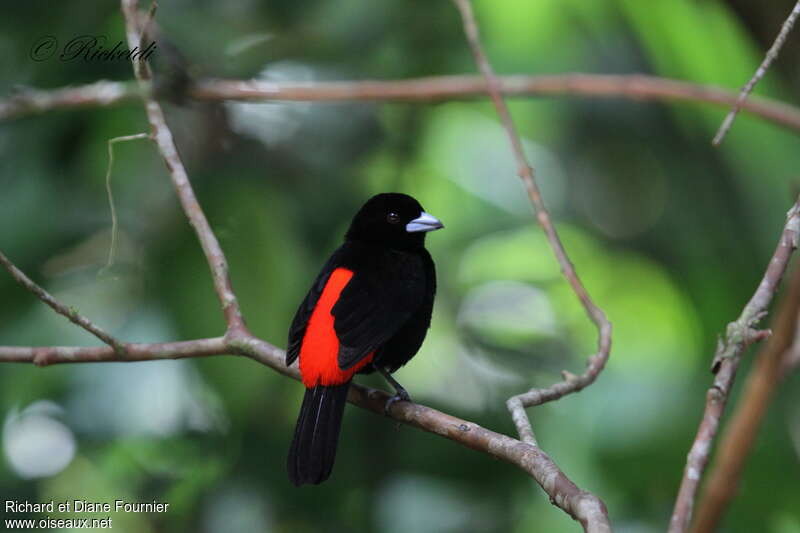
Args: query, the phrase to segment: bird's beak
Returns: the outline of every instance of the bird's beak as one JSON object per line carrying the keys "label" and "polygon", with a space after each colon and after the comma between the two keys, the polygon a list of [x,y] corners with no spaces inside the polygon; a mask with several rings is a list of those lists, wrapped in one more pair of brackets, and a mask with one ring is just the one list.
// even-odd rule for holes
{"label": "bird's beak", "polygon": [[406,226],[406,232],[427,232],[443,228],[445,226],[437,218],[423,211],[419,217],[410,221]]}

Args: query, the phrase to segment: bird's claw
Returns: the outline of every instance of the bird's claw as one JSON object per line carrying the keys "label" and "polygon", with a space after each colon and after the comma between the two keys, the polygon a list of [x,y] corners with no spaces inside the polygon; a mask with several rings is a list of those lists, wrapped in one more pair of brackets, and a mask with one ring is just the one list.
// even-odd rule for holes
{"label": "bird's claw", "polygon": [[384,413],[387,417],[391,408],[393,404],[399,401],[403,401],[410,402],[412,401],[407,391],[403,390],[398,390],[396,394],[388,399],[385,404],[384,409]]}

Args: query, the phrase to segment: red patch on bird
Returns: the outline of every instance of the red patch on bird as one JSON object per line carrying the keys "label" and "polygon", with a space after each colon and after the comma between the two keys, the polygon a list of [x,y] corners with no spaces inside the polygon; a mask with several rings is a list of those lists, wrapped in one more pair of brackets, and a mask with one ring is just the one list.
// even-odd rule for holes
{"label": "red patch on bird", "polygon": [[371,362],[375,352],[370,353],[355,365],[347,370],[341,370],[338,365],[339,340],[334,329],[334,318],[331,312],[341,293],[352,277],[354,272],[345,268],[337,268],[331,274],[313,311],[308,323],[300,351],[300,361],[299,365],[303,383],[308,389],[317,385],[338,385],[348,382],[356,372]]}

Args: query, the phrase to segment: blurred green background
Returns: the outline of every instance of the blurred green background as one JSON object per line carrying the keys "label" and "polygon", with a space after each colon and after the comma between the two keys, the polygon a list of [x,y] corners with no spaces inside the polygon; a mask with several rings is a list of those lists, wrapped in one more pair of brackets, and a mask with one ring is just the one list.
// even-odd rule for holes
{"label": "blurred green background", "polygon": [[[373,193],[392,190],[413,194],[448,227],[427,239],[438,268],[439,292],[431,331],[421,353],[397,375],[416,400],[511,435],[515,432],[503,402],[513,393],[554,382],[562,368],[578,371],[595,346],[595,333],[563,279],[533,218],[493,109],[486,100],[435,104],[301,103],[167,105],[168,117],[197,194],[230,260],[233,281],[252,331],[281,347],[295,307],[360,204]],[[720,150],[709,143],[726,110],[695,104],[669,105],[618,100],[519,98],[510,104],[566,247],[592,295],[615,325],[614,347],[608,368],[592,388],[530,412],[541,445],[578,485],[603,497],[618,532],[664,531],[701,410],[716,338],[754,291],[776,242],[798,181],[797,134],[742,114]],[[219,357],[200,360],[60,366],[41,369],[21,364],[0,365],[0,413],[3,423],[0,499],[164,500],[172,505],[166,514],[113,514],[115,532],[189,531],[570,532],[581,530],[517,469],[437,437],[348,406],[334,477],[323,486],[294,489],[285,478],[285,458],[303,387],[245,358]],[[160,341],[220,335],[224,326],[203,255],[179,207],[161,159],[147,140],[116,145],[113,182],[121,224],[117,263],[103,273],[110,240],[110,214],[104,186],[108,138],[148,131],[141,105],[123,107],[56,112],[0,124],[0,250],[57,296],[126,341]],[[189,61],[194,76],[296,80],[393,79],[475,71],[456,11],[447,0],[162,2],[156,17],[166,36]],[[794,2],[663,0],[507,0],[475,3],[488,54],[500,73],[649,73],[736,88],[749,79]],[[65,41],[82,33],[124,39],[117,3],[48,3],[36,1],[6,3],[0,27],[0,95],[10,95],[18,84],[51,89],[103,79],[130,80],[129,63],[31,61],[28,50],[41,34]],[[723,531],[800,533],[800,377],[794,375],[780,389],[762,429]],[[94,340],[0,274],[0,345],[96,344]],[[800,35],[795,34],[757,92],[794,103],[800,86]],[[159,42],[156,61],[166,63],[168,43]]]}

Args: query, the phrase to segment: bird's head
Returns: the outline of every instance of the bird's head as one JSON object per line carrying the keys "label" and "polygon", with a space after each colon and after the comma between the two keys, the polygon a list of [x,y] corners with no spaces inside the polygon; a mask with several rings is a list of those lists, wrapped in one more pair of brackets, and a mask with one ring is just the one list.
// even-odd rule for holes
{"label": "bird's head", "polygon": [[425,234],[429,231],[440,229],[445,226],[435,217],[425,212],[419,202],[412,197],[401,193],[383,193],[372,197],[365,203],[355,216],[346,235],[345,239],[384,245],[392,248],[405,249],[423,246]]}

